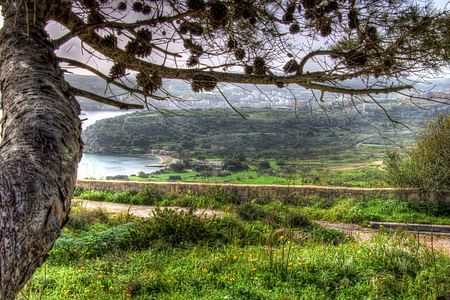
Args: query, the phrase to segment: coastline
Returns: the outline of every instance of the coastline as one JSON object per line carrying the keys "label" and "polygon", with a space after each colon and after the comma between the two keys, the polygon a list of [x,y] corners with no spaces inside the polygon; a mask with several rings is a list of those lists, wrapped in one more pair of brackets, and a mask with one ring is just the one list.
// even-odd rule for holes
{"label": "coastline", "polygon": [[160,164],[166,168],[169,167],[169,166],[172,162],[173,164],[174,158],[168,155],[160,155],[152,154],[155,156],[160,160]]}

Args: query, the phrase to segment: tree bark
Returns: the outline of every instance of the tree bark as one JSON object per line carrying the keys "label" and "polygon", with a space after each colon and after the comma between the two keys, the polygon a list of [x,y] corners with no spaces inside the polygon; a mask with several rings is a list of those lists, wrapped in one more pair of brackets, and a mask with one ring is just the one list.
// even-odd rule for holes
{"label": "tree bark", "polygon": [[3,100],[3,125],[2,134],[3,140],[0,146],[0,299],[4,300],[13,299],[31,276],[34,270],[43,263],[67,219],[76,176],[77,167],[81,154],[79,107],[71,93],[57,62],[52,46],[44,29],[46,7],[51,1],[27,1],[1,1],[4,17],[4,26],[0,34],[0,84]]}

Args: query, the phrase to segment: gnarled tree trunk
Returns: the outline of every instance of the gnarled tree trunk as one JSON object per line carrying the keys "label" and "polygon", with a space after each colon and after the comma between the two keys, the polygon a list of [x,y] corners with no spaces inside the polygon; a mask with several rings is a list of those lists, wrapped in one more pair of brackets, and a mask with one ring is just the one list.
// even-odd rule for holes
{"label": "gnarled tree trunk", "polygon": [[3,100],[3,140],[0,146],[0,300],[13,299],[31,276],[33,272],[45,259],[67,218],[70,207],[70,202],[76,178],[76,172],[81,153],[79,106],[69,92],[55,58],[54,51],[44,30],[46,6],[53,1],[1,1],[4,15],[4,27],[0,35],[0,84]]}

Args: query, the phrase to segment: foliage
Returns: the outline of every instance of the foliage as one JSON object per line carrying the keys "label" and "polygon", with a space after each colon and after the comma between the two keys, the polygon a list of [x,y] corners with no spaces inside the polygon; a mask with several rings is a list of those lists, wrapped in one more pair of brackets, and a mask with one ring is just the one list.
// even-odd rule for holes
{"label": "foliage", "polygon": [[254,205],[254,204],[247,202],[246,202],[236,207],[236,211],[237,215],[242,219],[246,221],[252,221],[259,220],[268,222],[270,217],[272,216],[272,214],[264,209]]}
{"label": "foliage", "polygon": [[243,171],[248,169],[248,165],[243,161],[239,159],[238,159],[229,158],[224,160],[224,164],[223,168],[224,170],[228,170],[234,172]]}
{"label": "foliage", "polygon": [[[370,221],[385,221],[417,223],[450,224],[450,209],[446,202],[439,198],[432,202],[423,200],[403,200],[391,197],[368,196],[364,200],[353,197],[345,197],[334,200],[328,198],[311,195],[294,201],[288,199],[281,201],[274,199],[253,199],[256,201],[240,203],[233,194],[219,190],[209,195],[197,195],[192,193],[162,194],[150,201],[153,205],[192,207],[190,208],[210,208],[234,211],[244,220],[257,220],[266,221],[273,217],[279,226],[303,227],[308,225],[293,225],[308,221],[303,219],[324,220],[335,222],[366,224]],[[86,190],[79,192],[78,197],[82,199],[104,201],[121,200],[120,203],[131,203],[136,201],[136,193],[126,192],[110,192]]]}
{"label": "foliage", "polygon": [[301,207],[295,206],[289,206],[290,210],[297,212],[311,219],[318,220],[325,220],[333,222],[366,224],[370,221],[383,221],[413,223],[450,224],[450,212],[447,204],[442,201],[431,202],[418,200],[402,200],[393,198],[371,197],[364,200],[360,200],[353,198],[343,198],[335,202],[323,201],[312,202],[309,204]]}
{"label": "foliage", "polygon": [[169,167],[170,169],[171,170],[175,172],[180,172],[184,171],[185,166],[184,166],[183,162],[179,161],[173,163],[171,163]]}
{"label": "foliage", "polygon": [[385,161],[386,168],[392,183],[399,186],[409,186],[416,187],[431,191],[450,190],[450,115],[441,115],[435,120],[429,123],[425,131],[417,140],[416,145],[405,154],[394,152],[389,153]]}
{"label": "foliage", "polygon": [[260,172],[263,172],[271,169],[270,162],[266,160],[265,160],[258,162],[258,168]]}
{"label": "foliage", "polygon": [[129,180],[128,176],[126,175],[116,175],[112,176],[106,176],[106,178],[104,179],[109,180]]}
{"label": "foliage", "polygon": [[[334,159],[339,155],[354,154],[361,150],[354,148],[363,141],[370,144],[383,145],[387,142],[381,139],[375,127],[382,128],[385,136],[398,140],[411,137],[411,133],[399,135],[393,124],[387,120],[384,114],[376,111],[369,115],[343,116],[336,112],[332,112],[325,114],[318,112],[311,113],[310,109],[305,106],[296,111],[282,110],[241,109],[248,116],[246,121],[229,110],[220,109],[181,111],[176,111],[173,116],[163,116],[150,112],[141,112],[124,115],[109,119],[100,120],[82,132],[85,143],[85,151],[92,152],[121,153],[145,153],[150,149],[176,149],[189,157],[215,157],[224,158],[225,169],[244,170],[249,162],[256,159],[321,159],[325,158]],[[431,110],[418,110],[408,105],[400,105],[391,107],[388,114],[395,119],[400,119],[408,125],[421,127],[425,122],[433,117]],[[188,141],[192,147],[184,147]],[[239,157],[238,152],[246,157]],[[298,114],[303,116],[298,119]]]}
{"label": "foliage", "polygon": [[[186,229],[178,229],[164,220],[152,229],[150,220],[136,222],[127,226],[125,220],[113,225],[101,217],[80,232],[74,233],[70,224],[51,252],[49,259],[37,272],[24,289],[18,300],[40,298],[51,300],[62,299],[127,299],[131,298],[184,299],[296,299],[299,294],[306,299],[360,299],[364,298],[397,299],[432,299],[450,289],[450,259],[420,245],[409,235],[380,233],[363,243],[351,242],[340,233],[315,227],[303,233],[311,238],[298,243],[293,239],[273,245],[272,251],[268,251],[265,239],[260,237],[260,233],[267,234],[268,230],[257,223],[246,223],[230,217],[210,220],[194,219],[190,214],[178,215],[162,211],[160,217],[167,218]],[[139,232],[140,227],[149,235],[138,234],[152,244],[150,249],[132,247],[136,241],[132,239],[122,251],[123,241],[131,237],[123,232],[126,228]],[[186,238],[180,234],[188,228],[194,229],[204,241],[189,233]],[[155,230],[163,230],[167,235],[160,234]],[[175,236],[184,239],[177,243]],[[149,236],[161,238],[159,242]],[[235,243],[235,237],[243,238]],[[72,249],[70,257],[66,249]],[[114,216],[107,215],[111,221]],[[81,210],[80,214],[88,213]]]}
{"label": "foliage", "polygon": [[155,188],[150,186],[142,189],[139,192],[131,190],[127,191],[114,192],[94,190],[80,190],[73,196],[83,199],[98,201],[122,203],[132,204],[151,205],[158,203],[162,200],[162,196],[160,192]]}
{"label": "foliage", "polygon": [[148,178],[150,174],[146,173],[142,171],[139,171],[137,175],[138,177],[143,178]]}
{"label": "foliage", "polygon": [[260,243],[263,239],[264,229],[255,227],[250,231],[242,223],[231,217],[219,218],[213,218],[199,217],[193,214],[192,210],[182,211],[176,211],[169,209],[156,209],[153,218],[143,221],[139,225],[129,232],[129,238],[134,241],[131,246],[139,249],[150,248],[163,248],[179,246],[180,247],[191,247],[196,244],[217,244],[240,243],[245,240],[248,243]]}
{"label": "foliage", "polygon": [[[90,45],[95,57],[104,56],[114,62],[107,81],[124,86],[129,92],[158,100],[165,99],[157,96],[157,91],[165,92],[162,78],[176,78],[190,81],[192,90],[196,92],[215,90],[218,82],[265,84],[281,87],[291,83],[325,92],[349,93],[353,95],[395,91],[408,87],[401,84],[401,79],[430,69],[436,71],[448,65],[450,58],[448,43],[448,14],[423,3],[383,0],[365,3],[338,1],[319,2],[311,1],[245,1],[241,2],[196,0],[155,3],[151,1],[136,1],[130,6],[125,0],[113,5],[105,1],[80,1],[79,6],[86,15],[82,15],[67,5],[53,9],[48,17],[74,32],[79,25],[85,29],[78,36],[82,42]],[[342,86],[342,81],[362,77],[361,84],[355,88],[357,92]],[[121,79],[127,74],[129,69],[136,72],[137,87]],[[88,24],[93,24],[104,29],[109,34],[101,34]],[[167,57],[161,63],[148,58],[154,55]],[[140,22],[123,20],[131,12]],[[322,42],[317,46],[314,42],[319,35]],[[157,27],[152,31],[145,26]],[[207,64],[208,68],[195,68]],[[152,43],[156,38],[159,46]],[[120,36],[121,43],[116,42]]]}
{"label": "foliage", "polygon": [[286,217],[285,224],[290,227],[308,227],[311,225],[311,221],[306,217],[305,216],[298,213],[291,212],[286,215]]}

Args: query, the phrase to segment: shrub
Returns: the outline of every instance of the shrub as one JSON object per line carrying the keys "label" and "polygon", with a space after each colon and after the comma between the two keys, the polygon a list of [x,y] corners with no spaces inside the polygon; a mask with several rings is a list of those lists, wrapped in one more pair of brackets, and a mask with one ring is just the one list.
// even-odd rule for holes
{"label": "shrub", "polygon": [[154,217],[150,219],[142,221],[139,226],[135,227],[130,233],[131,240],[134,240],[134,246],[137,248],[147,248],[162,241],[169,246],[173,246],[185,243],[194,243],[204,238],[205,232],[205,221],[195,216],[192,211],[184,212],[178,212],[168,209],[159,209],[159,208],[154,211]]}
{"label": "shrub", "polygon": [[400,186],[418,187],[430,191],[450,190],[450,157],[449,153],[450,145],[450,115],[444,115],[437,118],[437,119],[429,123],[426,129],[418,139],[414,148],[405,154],[401,154],[397,152],[389,153],[385,161],[388,178],[393,184]]}
{"label": "shrub", "polygon": [[168,181],[178,181],[182,180],[181,176],[177,175],[172,175],[168,177]]}
{"label": "shrub", "polygon": [[352,199],[343,199],[338,201],[335,205],[328,210],[327,213],[328,214],[327,219],[347,223],[360,223],[365,220],[365,216],[362,209],[361,203],[356,201]]}
{"label": "shrub", "polygon": [[311,224],[310,220],[306,217],[302,215],[295,213],[288,213],[286,217],[286,225],[290,227],[307,227],[311,225]]}
{"label": "shrub", "polygon": [[258,163],[258,167],[259,171],[264,171],[269,170],[271,169],[270,162],[268,161],[262,161]]}
{"label": "shrub", "polygon": [[83,191],[83,189],[79,188],[81,187],[76,186],[73,193],[73,197],[79,197]]}
{"label": "shrub", "polygon": [[138,192],[136,196],[136,202],[132,204],[134,204],[153,205],[157,203],[161,202],[163,194],[154,187],[148,186]]}
{"label": "shrub", "polygon": [[143,178],[147,178],[151,175],[142,171],[139,171],[137,175],[138,177]]}
{"label": "shrub", "polygon": [[67,226],[73,229],[81,231],[85,230],[91,225],[95,223],[108,223],[109,219],[108,215],[102,209],[91,210],[84,209],[76,207],[78,208],[73,208],[70,214],[69,219]]}
{"label": "shrub", "polygon": [[226,170],[233,172],[237,172],[246,170],[248,169],[248,165],[243,161],[237,158],[238,159],[225,159],[224,162],[223,169]]}
{"label": "shrub", "polygon": [[237,195],[233,193],[222,188],[218,188],[220,189],[215,190],[208,195],[209,198],[214,201],[221,204],[238,204],[242,201],[237,197]]}
{"label": "shrub", "polygon": [[125,180],[125,181],[129,180],[129,179],[128,175],[115,175],[113,176],[106,176],[105,179],[108,180]]}
{"label": "shrub", "polygon": [[183,163],[180,161],[178,161],[173,163],[169,165],[170,170],[171,170],[175,172],[183,172],[185,167]]}
{"label": "shrub", "polygon": [[135,204],[134,201],[133,201],[137,193],[138,192],[132,191],[118,191],[116,192],[112,192],[108,198],[110,199],[109,201],[117,203],[128,203]]}
{"label": "shrub", "polygon": [[247,202],[240,205],[236,208],[236,212],[239,217],[243,220],[248,221],[265,220],[268,221],[272,214],[261,208],[259,207]]}
{"label": "shrub", "polygon": [[88,200],[101,201],[106,201],[111,202],[111,195],[112,193],[95,190],[83,190],[78,196],[79,198]]}
{"label": "shrub", "polygon": [[310,233],[311,233],[311,241],[316,243],[325,244],[336,245],[344,243],[350,238],[344,233],[340,231],[332,229],[323,228],[319,226],[314,226]]}
{"label": "shrub", "polygon": [[144,220],[134,227],[128,232],[127,239],[130,246],[140,249],[150,248],[163,249],[174,247],[190,247],[198,243],[215,244],[222,244],[234,242],[257,242],[263,240],[263,230],[259,228],[249,230],[238,220],[232,217],[214,218],[204,218],[194,215],[192,210],[184,211],[176,211],[167,209],[156,209],[153,218]]}

